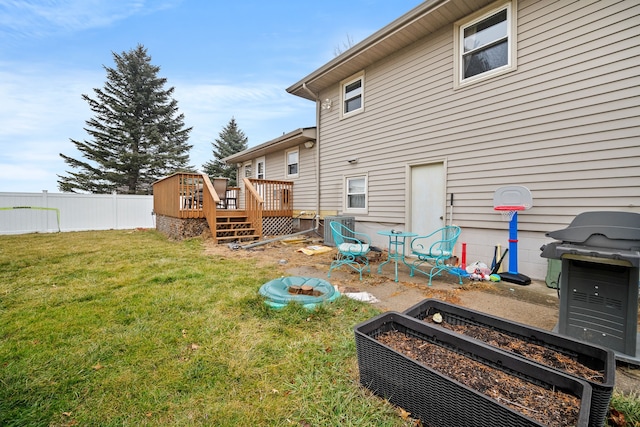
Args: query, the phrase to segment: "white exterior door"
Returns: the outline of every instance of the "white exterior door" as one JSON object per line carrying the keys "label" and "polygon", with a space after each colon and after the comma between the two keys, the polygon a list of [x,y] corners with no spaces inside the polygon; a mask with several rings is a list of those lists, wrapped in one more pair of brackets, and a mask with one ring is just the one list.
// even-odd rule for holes
{"label": "white exterior door", "polygon": [[410,197],[411,209],[411,226],[410,231],[423,235],[428,234],[446,225],[446,217],[445,174],[444,163],[439,162],[422,165],[412,166],[411,169]]}

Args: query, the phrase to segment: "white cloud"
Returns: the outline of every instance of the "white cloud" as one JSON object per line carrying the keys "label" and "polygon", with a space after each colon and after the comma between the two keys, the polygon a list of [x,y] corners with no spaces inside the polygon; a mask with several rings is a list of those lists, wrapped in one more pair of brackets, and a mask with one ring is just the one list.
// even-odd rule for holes
{"label": "white cloud", "polygon": [[179,110],[185,114],[185,122],[187,126],[193,126],[190,143],[194,145],[191,155],[192,163],[197,167],[212,157],[212,143],[233,116],[239,127],[249,139],[249,146],[253,146],[275,138],[285,133],[300,127],[314,126],[315,104],[286,93],[284,83],[258,82],[236,85],[216,83],[202,83],[182,82],[175,85],[176,89],[174,96],[178,101]]}
{"label": "white cloud", "polygon": [[[84,122],[94,115],[81,97],[83,93],[93,96],[93,87],[103,87],[105,79],[104,71],[56,70],[42,65],[19,68],[17,64],[0,63],[0,129],[0,191],[57,191],[57,174],[64,174],[67,166],[58,153],[81,158],[69,138],[85,140]],[[219,82],[175,81],[169,80],[166,87],[175,87],[174,97],[178,102],[179,111],[185,115],[185,125],[193,128],[189,142],[194,146],[191,152],[191,164],[198,168],[212,157],[212,143],[233,116],[249,140],[249,146],[257,145],[300,127],[313,126],[315,104],[286,93],[284,83],[254,82],[247,84],[227,84]]]}
{"label": "white cloud", "polygon": [[66,32],[74,32],[94,28],[108,26],[116,22],[138,14],[145,14],[175,6],[180,0],[147,1],[143,0],[54,0],[50,1],[38,0],[5,0],[0,3],[0,23],[1,33],[9,34],[19,37],[43,37],[53,33]]}
{"label": "white cloud", "polygon": [[[9,136],[33,135],[34,131],[38,133],[46,133],[52,128],[71,125],[78,118],[86,114],[88,108],[86,104],[81,98],[81,93],[89,93],[99,80],[104,77],[92,72],[55,71],[45,65],[25,67],[21,64],[6,64],[0,64],[0,98],[4,100],[0,105],[0,128],[2,132],[0,136],[0,142]],[[77,125],[82,126],[83,120],[77,121]]]}

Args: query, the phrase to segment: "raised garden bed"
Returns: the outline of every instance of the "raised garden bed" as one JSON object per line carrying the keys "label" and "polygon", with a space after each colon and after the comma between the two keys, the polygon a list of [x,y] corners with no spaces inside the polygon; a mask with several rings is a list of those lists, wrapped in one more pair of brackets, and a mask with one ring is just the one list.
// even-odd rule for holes
{"label": "raised garden bed", "polygon": [[612,350],[590,344],[557,334],[458,306],[434,299],[427,299],[404,311],[408,316],[427,322],[432,322],[434,314],[439,313],[442,319],[439,325],[445,328],[481,341],[517,356],[562,372],[585,381],[592,387],[590,419],[589,427],[600,427],[604,425],[615,382],[615,354]]}
{"label": "raised garden bed", "polygon": [[591,395],[591,386],[586,382],[498,350],[480,342],[395,312],[388,312],[354,327],[361,384],[380,396],[405,409],[428,426],[456,427],[461,426],[493,427],[499,425],[514,427],[525,426],[588,426]]}

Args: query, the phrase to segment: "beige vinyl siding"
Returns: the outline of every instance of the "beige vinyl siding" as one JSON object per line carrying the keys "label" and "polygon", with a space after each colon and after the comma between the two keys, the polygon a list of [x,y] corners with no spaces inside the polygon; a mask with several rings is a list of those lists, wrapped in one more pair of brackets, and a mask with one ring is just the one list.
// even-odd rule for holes
{"label": "beige vinyl siding", "polygon": [[[339,121],[339,107],[322,113],[320,132],[322,155],[322,208],[342,210],[343,180],[344,173],[368,172],[369,214],[356,217],[361,221],[401,223],[409,207],[405,198],[407,164],[446,158],[447,193],[455,192],[455,222],[462,227],[504,229],[501,218],[493,209],[493,192],[500,186],[510,184],[525,185],[533,192],[534,208],[519,217],[519,230],[544,232],[562,228],[581,212],[593,210],[628,210],[640,212],[640,80],[638,69],[640,62],[640,38],[637,31],[640,20],[640,3],[626,1],[541,2],[518,0],[518,70],[453,90],[453,25],[449,25],[365,70],[365,112]],[[339,102],[338,85],[334,89],[319,96]],[[345,163],[348,157],[360,158],[355,166]]]}
{"label": "beige vinyl siding", "polygon": [[317,208],[317,196],[318,188],[316,180],[316,153],[317,145],[310,149],[306,148],[303,143],[299,148],[299,159],[300,165],[298,178],[294,179],[294,209],[298,211],[314,212]]}
{"label": "beige vinyl siding", "polygon": [[316,178],[316,162],[315,158],[316,146],[310,149],[308,149],[302,144],[298,146],[299,154],[299,172],[298,177],[294,178],[287,177],[286,172],[286,152],[296,147],[292,147],[288,149],[268,154],[265,158],[266,168],[266,179],[277,180],[290,181],[294,183],[294,204],[293,209],[297,211],[303,211],[312,212],[316,210],[316,195],[317,191]]}

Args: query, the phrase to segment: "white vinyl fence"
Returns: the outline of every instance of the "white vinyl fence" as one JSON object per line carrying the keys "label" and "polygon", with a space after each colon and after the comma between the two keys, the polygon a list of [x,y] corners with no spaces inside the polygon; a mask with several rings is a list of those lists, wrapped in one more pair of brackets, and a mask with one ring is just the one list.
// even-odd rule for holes
{"label": "white vinyl fence", "polygon": [[40,193],[0,193],[0,234],[14,234],[58,232],[93,230],[148,228],[155,228],[155,217],[153,213],[153,196],[117,194],[100,195],[88,194],[58,193],[50,193],[44,191]]}

